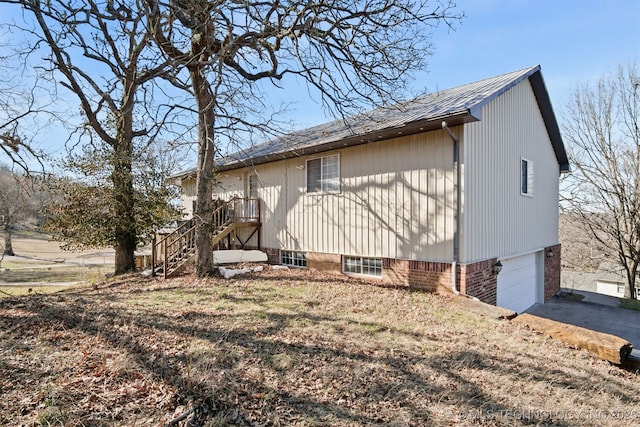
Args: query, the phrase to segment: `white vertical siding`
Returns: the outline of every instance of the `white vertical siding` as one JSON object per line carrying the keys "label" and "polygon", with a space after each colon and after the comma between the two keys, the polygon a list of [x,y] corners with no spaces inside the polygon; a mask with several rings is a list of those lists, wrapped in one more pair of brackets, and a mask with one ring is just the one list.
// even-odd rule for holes
{"label": "white vertical siding", "polygon": [[[455,205],[453,166],[453,145],[448,135],[439,130],[341,149],[317,155],[285,160],[220,174],[219,196],[227,199],[235,195],[244,195],[244,181],[248,171],[258,175],[258,195],[262,201],[262,223],[261,238],[263,247],[341,254],[446,262],[452,261]],[[558,243],[558,165],[529,82],[525,80],[484,107],[481,121],[454,128],[461,140],[462,178],[462,211],[460,237],[460,262],[473,262],[495,257],[526,253]],[[328,194],[306,194],[306,160],[333,154],[340,155],[340,192]],[[521,196],[520,191],[520,158],[531,160],[535,169],[533,197]],[[185,183],[183,201],[188,202],[187,190],[189,184]]]}
{"label": "white vertical siding", "polygon": [[193,202],[196,201],[196,179],[190,179],[188,180],[182,180],[180,185],[181,189],[181,204],[184,217],[188,219],[193,217]]}
{"label": "white vertical siding", "polygon": [[[558,196],[559,168],[530,84],[525,80],[483,108],[481,121],[465,125],[464,134],[464,188],[465,192],[461,236],[461,262],[471,262],[492,257],[528,252],[558,243]],[[523,157],[534,162],[534,182],[533,197],[522,196],[520,192],[520,162]]]}
{"label": "white vertical siding", "polygon": [[[448,261],[452,259],[453,217],[454,206],[452,164],[453,147],[450,140],[441,130],[353,147],[309,157],[279,161],[254,167],[259,183],[258,194],[262,201],[262,246],[267,247],[329,253],[437,261]],[[332,154],[340,154],[340,192],[329,194],[306,194],[306,170],[301,168],[307,158],[315,158]],[[243,182],[236,177],[243,177],[245,170],[220,173],[221,184],[217,195],[224,198],[243,194]]]}

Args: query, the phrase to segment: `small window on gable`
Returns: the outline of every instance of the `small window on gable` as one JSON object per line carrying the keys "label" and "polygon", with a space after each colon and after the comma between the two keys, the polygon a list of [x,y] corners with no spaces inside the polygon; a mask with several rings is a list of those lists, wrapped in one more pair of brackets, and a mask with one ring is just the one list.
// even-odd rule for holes
{"label": "small window on gable", "polygon": [[308,160],[306,164],[307,176],[307,193],[330,192],[338,192],[340,188],[340,175],[339,154]]}
{"label": "small window on gable", "polygon": [[534,166],[532,161],[522,158],[521,159],[521,194],[526,196],[533,197],[534,179]]}

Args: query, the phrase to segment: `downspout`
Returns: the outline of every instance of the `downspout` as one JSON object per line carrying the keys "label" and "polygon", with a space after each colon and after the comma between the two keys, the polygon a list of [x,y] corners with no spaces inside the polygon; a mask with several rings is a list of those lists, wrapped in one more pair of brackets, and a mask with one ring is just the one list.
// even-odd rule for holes
{"label": "downspout", "polygon": [[453,143],[453,157],[454,179],[455,195],[456,199],[455,204],[454,232],[453,239],[453,260],[451,264],[452,272],[452,278],[451,289],[455,296],[461,294],[457,288],[457,266],[459,259],[459,236],[460,224],[461,202],[461,190],[460,186],[461,178],[461,172],[459,158],[459,140],[453,133],[448,126],[446,121],[442,121],[442,129],[448,133]]}

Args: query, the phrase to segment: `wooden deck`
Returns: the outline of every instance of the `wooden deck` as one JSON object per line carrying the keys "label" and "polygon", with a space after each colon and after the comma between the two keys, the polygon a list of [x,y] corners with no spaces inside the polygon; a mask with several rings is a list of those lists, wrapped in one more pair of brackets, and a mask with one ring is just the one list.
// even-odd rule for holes
{"label": "wooden deck", "polygon": [[[212,229],[212,243],[215,249],[244,249],[250,240],[257,234],[257,247],[260,248],[260,231],[261,223],[260,200],[256,198],[234,198],[229,201],[214,201],[214,211],[210,218]],[[153,275],[162,274],[164,278],[175,276],[181,272],[195,258],[196,250],[195,241],[197,222],[194,218],[179,225],[175,230],[158,240],[154,239],[152,246]],[[241,238],[240,234],[244,235],[248,233],[238,233],[245,228],[251,229],[247,237]]]}

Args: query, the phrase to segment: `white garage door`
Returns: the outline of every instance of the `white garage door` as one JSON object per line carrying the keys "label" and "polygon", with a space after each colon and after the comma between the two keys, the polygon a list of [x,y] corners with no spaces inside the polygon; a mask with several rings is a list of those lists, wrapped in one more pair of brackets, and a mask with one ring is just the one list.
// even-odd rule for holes
{"label": "white garage door", "polygon": [[497,282],[497,305],[521,313],[537,302],[537,286],[538,282],[537,277],[536,253],[526,255],[500,261],[504,266],[502,270],[498,275]]}

